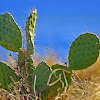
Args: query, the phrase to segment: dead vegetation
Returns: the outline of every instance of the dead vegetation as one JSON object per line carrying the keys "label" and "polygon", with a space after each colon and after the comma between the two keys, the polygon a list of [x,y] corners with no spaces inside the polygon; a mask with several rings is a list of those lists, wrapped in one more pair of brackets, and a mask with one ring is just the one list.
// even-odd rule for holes
{"label": "dead vegetation", "polygon": [[[54,98],[57,100],[100,100],[100,56],[99,56],[96,62],[91,66],[86,69],[83,70],[73,71],[72,79],[72,83],[68,90],[67,90],[65,95],[60,94],[56,95],[58,96]],[[15,92],[19,94],[17,94],[16,95],[9,93],[8,92],[1,89],[0,92],[0,100],[19,100],[24,100],[24,96],[23,95],[25,94],[21,95],[20,96],[19,92]],[[44,61],[49,65],[51,66],[52,65],[56,63],[58,63],[58,62],[55,57],[56,56],[49,55],[45,55],[44,57]],[[14,62],[11,59],[10,58],[10,63]],[[21,97],[18,99],[17,96]],[[14,99],[14,95],[16,98]]]}

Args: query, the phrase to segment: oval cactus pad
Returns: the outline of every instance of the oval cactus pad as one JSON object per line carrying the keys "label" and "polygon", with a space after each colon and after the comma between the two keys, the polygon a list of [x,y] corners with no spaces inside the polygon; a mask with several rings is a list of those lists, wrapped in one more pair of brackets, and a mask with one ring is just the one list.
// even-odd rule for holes
{"label": "oval cactus pad", "polygon": [[9,13],[3,13],[5,14],[1,14],[0,17],[0,45],[6,49],[12,51],[17,52],[20,50],[18,49],[22,47],[22,39],[21,32],[18,26],[14,20],[11,14]]}
{"label": "oval cactus pad", "polygon": [[98,37],[94,34],[90,33],[86,33],[81,35],[77,38],[76,38],[74,42],[73,41],[69,51],[69,58],[68,56],[69,64],[69,69],[74,70],[79,70],[84,69],[90,66],[94,63],[95,63],[99,55],[99,41]]}

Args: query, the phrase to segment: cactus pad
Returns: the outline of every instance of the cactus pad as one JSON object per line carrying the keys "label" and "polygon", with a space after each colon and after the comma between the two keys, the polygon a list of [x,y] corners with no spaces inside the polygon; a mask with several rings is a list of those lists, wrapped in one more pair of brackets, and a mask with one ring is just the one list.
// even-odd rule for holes
{"label": "cactus pad", "polygon": [[[54,74],[52,75],[50,83],[53,83],[54,81],[56,81],[61,73],[61,81],[60,80],[56,83],[54,85],[52,85],[52,89],[50,90],[50,93],[48,94],[48,96],[50,98],[52,97],[52,98],[56,96],[58,92],[62,93],[61,92],[64,92],[64,90],[66,86],[66,82],[65,81],[67,80],[67,88],[66,89],[68,89],[70,84],[71,84],[71,78],[70,78],[71,77],[71,72],[69,71],[69,73],[67,73],[67,70],[66,67],[58,64],[54,65],[51,67],[52,68],[52,71],[57,70],[57,71],[55,72],[55,75]],[[64,71],[65,74],[66,80],[65,80],[65,78],[64,78],[63,70],[66,70]],[[62,87],[62,83],[63,83],[64,87]],[[57,70],[57,69],[62,69],[62,70]],[[57,78],[55,77],[56,74]],[[66,71],[66,72],[65,71]],[[58,90],[58,91],[57,91]]]}
{"label": "cactus pad", "polygon": [[84,69],[92,65],[97,59],[99,55],[99,41],[98,37],[94,34],[90,33],[86,33],[81,35],[77,38],[76,38],[74,42],[73,41],[69,51],[69,58],[68,56],[69,62],[69,69],[74,70],[79,70]]}
{"label": "cactus pad", "polygon": [[48,96],[49,91],[49,87],[47,86],[47,82],[50,74],[51,72],[50,67],[44,62],[42,62],[38,64],[38,67],[37,65],[35,72],[34,70],[34,75],[36,75],[36,88],[38,95],[41,91],[42,94],[42,97],[44,97]]}
{"label": "cactus pad", "polygon": [[22,39],[21,32],[18,26],[15,22],[14,19],[10,13],[3,13],[5,14],[1,14],[0,17],[0,45],[6,49],[12,51],[17,52],[20,50],[18,49],[22,47]]}
{"label": "cactus pad", "polygon": [[0,63],[0,87],[5,89],[9,91],[8,85],[13,82],[11,81],[10,77],[12,76],[12,78],[16,81],[20,80],[19,79],[18,77],[10,67],[5,64],[1,62]]}
{"label": "cactus pad", "polygon": [[26,26],[26,36],[27,44],[27,48],[26,52],[29,54],[33,54],[34,50],[34,33],[36,21],[37,15],[36,17],[37,13],[36,9],[35,8],[33,12],[32,10],[32,12],[27,19]]}
{"label": "cactus pad", "polygon": [[[64,70],[66,70],[66,72],[65,73],[68,84],[69,86],[71,83],[71,78],[70,80],[71,73],[72,72],[68,71],[70,73],[67,73],[67,72],[67,68],[64,66],[58,64],[52,65],[51,69],[52,67],[52,70],[59,69],[63,69],[63,70],[58,70],[58,71],[55,72],[57,77],[58,76],[61,74],[62,76],[62,80],[65,84],[64,80],[65,82],[63,74],[63,71]],[[59,83],[59,82],[58,81],[58,83]]]}

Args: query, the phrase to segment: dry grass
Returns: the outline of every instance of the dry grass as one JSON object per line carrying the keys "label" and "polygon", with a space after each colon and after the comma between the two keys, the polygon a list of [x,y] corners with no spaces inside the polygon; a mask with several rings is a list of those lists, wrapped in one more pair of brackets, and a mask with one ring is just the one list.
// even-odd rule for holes
{"label": "dry grass", "polygon": [[65,96],[62,96],[60,95],[58,100],[100,100],[100,55],[97,60],[93,65],[86,69],[77,71],[73,71],[72,83],[68,91],[67,91]]}
{"label": "dry grass", "polygon": [[[69,89],[68,90],[67,92],[66,90],[66,95],[61,95],[61,94],[57,96],[56,100],[100,100],[100,67],[99,69],[100,65],[100,56],[99,56],[96,62],[90,67],[86,69],[77,71],[73,71],[72,83]],[[55,56],[49,55],[47,54],[43,56],[45,62],[50,66],[54,64],[58,63],[58,62]],[[11,99],[11,95],[10,95],[6,92],[3,91],[0,96],[0,100],[13,100],[15,99]],[[12,62],[11,60],[10,62]],[[17,95],[19,95],[18,93]],[[17,100],[16,98],[15,100]],[[20,98],[19,100],[21,100]],[[23,98],[22,100],[24,100]],[[21,98],[21,95],[20,96]]]}

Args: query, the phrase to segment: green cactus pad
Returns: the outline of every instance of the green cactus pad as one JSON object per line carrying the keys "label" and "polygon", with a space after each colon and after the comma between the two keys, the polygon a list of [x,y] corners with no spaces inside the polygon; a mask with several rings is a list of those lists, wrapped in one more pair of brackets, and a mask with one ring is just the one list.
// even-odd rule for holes
{"label": "green cactus pad", "polygon": [[[65,72],[66,78],[69,86],[71,83],[71,78],[70,80],[71,72],[68,70],[66,70],[68,69],[64,66],[57,64],[53,65],[52,65],[51,69],[52,67],[52,71],[56,69],[64,69],[62,70],[60,70],[56,71],[56,76],[59,76],[61,73],[62,77],[62,80],[65,84],[64,80],[65,82],[64,78],[63,71],[64,70],[68,71],[70,73]],[[58,82],[59,84],[61,83],[59,82]],[[60,84],[60,86],[61,86],[61,85]]]}
{"label": "green cactus pad", "polygon": [[99,55],[99,41],[98,37],[94,34],[90,33],[86,33],[81,35],[77,38],[76,38],[74,42],[73,41],[69,51],[69,58],[68,56],[69,64],[69,69],[74,70],[79,70],[84,69],[90,66],[94,63],[95,63]]}
{"label": "green cactus pad", "polygon": [[0,63],[0,88],[3,88],[9,91],[8,85],[13,82],[12,81],[10,78],[12,75],[12,77],[16,82],[20,80],[19,79],[18,77],[10,67],[5,64],[1,62]]}
{"label": "green cactus pad", "polygon": [[27,19],[26,26],[26,36],[27,44],[27,48],[26,52],[29,54],[33,54],[34,50],[34,33],[36,21],[37,16],[37,12],[35,8],[33,12],[32,10],[32,12]]}
{"label": "green cactus pad", "polygon": [[[67,70],[66,67],[58,64],[54,65],[51,67],[52,68],[52,71],[57,70],[57,69],[62,69],[62,70],[59,70],[55,72],[56,76],[59,77],[60,74],[61,74],[61,81],[59,81],[53,85],[51,86],[53,88],[50,90],[50,93],[48,95],[50,99],[51,97],[55,97],[57,95],[58,91],[57,90],[59,89],[60,94],[62,92],[63,92],[66,86],[66,82],[65,82],[67,80],[67,84],[69,85],[67,86],[67,90],[69,87],[71,83],[71,78],[70,77],[71,77],[71,72]],[[52,75],[50,83],[52,83],[57,80],[57,79],[54,74]],[[63,70],[66,70],[64,72],[66,77],[66,80],[65,81],[64,74],[63,74]],[[64,83],[64,87],[62,87],[62,84],[61,81]],[[54,93],[53,94],[51,94],[54,91]],[[68,74],[67,71],[69,72]],[[66,71],[66,72],[65,72]]]}
{"label": "green cactus pad", "polygon": [[38,94],[41,92],[42,98],[47,97],[50,89],[51,88],[47,86],[47,82],[50,74],[51,72],[50,67],[44,62],[42,62],[38,64],[38,67],[37,65],[35,72],[34,70],[34,75],[36,75],[36,90]]}
{"label": "green cactus pad", "polygon": [[14,19],[10,13],[3,13],[5,14],[1,14],[0,17],[0,45],[6,49],[12,51],[17,52],[20,50],[18,49],[22,47],[22,39],[21,32],[18,26],[14,20]]}

